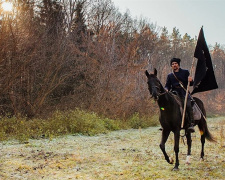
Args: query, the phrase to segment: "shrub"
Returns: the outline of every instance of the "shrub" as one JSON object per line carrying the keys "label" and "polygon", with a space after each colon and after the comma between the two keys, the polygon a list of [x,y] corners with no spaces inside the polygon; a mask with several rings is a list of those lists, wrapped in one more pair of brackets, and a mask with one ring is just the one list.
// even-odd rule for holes
{"label": "shrub", "polygon": [[140,128],[144,128],[152,126],[155,126],[159,124],[158,120],[158,116],[155,115],[151,117],[142,116],[142,117],[138,114],[140,113],[136,113],[134,114],[130,117],[128,121],[129,121],[129,123],[130,127],[136,129]]}
{"label": "shrub", "polygon": [[157,125],[155,115],[151,118],[142,117],[136,112],[131,118],[126,121],[109,119],[110,118],[101,117],[93,112],[88,112],[78,109],[74,110],[68,111],[67,112],[57,111],[48,119],[28,119],[21,117],[2,118],[0,121],[0,141],[7,140],[13,138],[21,141],[22,142],[26,141],[30,138],[36,138],[34,139],[43,138],[51,138],[57,136],[69,134],[73,134],[94,135],[107,132],[121,129],[136,128],[143,128],[148,127],[153,125]]}

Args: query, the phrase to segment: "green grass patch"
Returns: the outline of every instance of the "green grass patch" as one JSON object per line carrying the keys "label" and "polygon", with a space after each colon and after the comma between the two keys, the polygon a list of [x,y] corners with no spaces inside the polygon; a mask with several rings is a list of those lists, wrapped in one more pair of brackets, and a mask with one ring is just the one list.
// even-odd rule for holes
{"label": "green grass patch", "polygon": [[19,140],[23,142],[29,139],[50,138],[63,135],[70,134],[78,135],[79,134],[92,136],[98,134],[123,129],[136,128],[145,128],[150,126],[154,126],[158,124],[158,120],[156,116],[150,117],[152,118],[142,117],[136,112],[133,116],[126,120],[112,119],[102,117],[97,114],[93,112],[88,112],[78,109],[65,112],[60,111],[56,111],[50,118],[46,119],[27,119],[22,117],[16,118],[17,117],[7,118],[2,118],[0,121],[0,141],[15,139]]}

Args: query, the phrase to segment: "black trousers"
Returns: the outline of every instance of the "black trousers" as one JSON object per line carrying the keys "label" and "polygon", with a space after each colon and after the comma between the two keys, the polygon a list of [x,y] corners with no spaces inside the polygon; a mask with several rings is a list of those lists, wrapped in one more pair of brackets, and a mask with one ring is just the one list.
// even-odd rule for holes
{"label": "black trousers", "polygon": [[[188,121],[188,125],[192,124],[193,123],[194,124],[193,109],[192,110],[191,99],[189,98],[187,98],[186,111],[188,115],[188,118],[186,118]],[[184,108],[184,105],[185,97],[180,98],[182,99],[183,106]]]}

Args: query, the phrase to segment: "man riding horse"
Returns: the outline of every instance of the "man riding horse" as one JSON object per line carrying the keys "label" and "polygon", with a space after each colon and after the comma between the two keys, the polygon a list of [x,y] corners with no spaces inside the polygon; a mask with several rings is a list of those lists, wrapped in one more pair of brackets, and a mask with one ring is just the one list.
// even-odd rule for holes
{"label": "man riding horse", "polygon": [[[190,86],[194,85],[193,84],[193,80],[191,76],[189,76],[190,74],[188,70],[180,68],[180,61],[182,61],[178,58],[173,58],[170,60],[170,64],[172,68],[172,73],[168,74],[165,86],[166,91],[171,91],[176,93],[181,98],[182,102],[184,102],[188,81],[190,82]],[[191,104],[191,98],[189,93],[187,100],[187,102],[186,106],[189,119],[188,117],[188,126],[189,126],[188,130],[193,133],[194,132],[195,132],[194,128],[194,124],[193,111]]]}

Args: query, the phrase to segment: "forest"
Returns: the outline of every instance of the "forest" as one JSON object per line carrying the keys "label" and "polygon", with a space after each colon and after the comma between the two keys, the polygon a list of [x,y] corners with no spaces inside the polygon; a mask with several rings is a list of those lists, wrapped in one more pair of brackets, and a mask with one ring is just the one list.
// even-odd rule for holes
{"label": "forest", "polygon": [[[160,27],[143,17],[133,18],[128,10],[124,15],[115,6],[112,0],[13,0],[13,10],[9,13],[0,8],[0,116],[21,116],[30,118],[37,117],[48,117],[57,110],[65,111],[77,108],[109,117],[125,119],[136,113],[147,116],[154,115],[157,111],[157,105],[150,97],[147,87],[145,72],[146,69],[150,71],[154,68],[158,69],[159,79],[164,83],[167,74],[171,71],[169,61],[173,57],[180,57],[182,68],[190,69],[197,40],[197,37],[191,37],[187,34],[181,35],[177,26],[173,28],[171,34],[166,27]],[[216,78],[219,88],[215,90],[196,94],[204,102],[208,115],[224,114],[223,110],[225,95],[224,91],[225,67],[225,50],[223,46],[217,43],[213,45],[208,44]]]}

